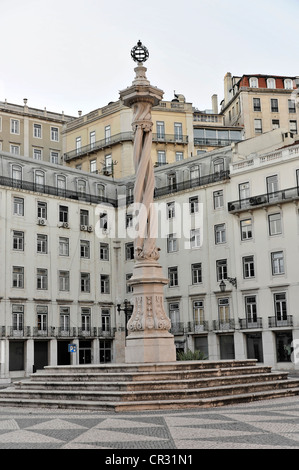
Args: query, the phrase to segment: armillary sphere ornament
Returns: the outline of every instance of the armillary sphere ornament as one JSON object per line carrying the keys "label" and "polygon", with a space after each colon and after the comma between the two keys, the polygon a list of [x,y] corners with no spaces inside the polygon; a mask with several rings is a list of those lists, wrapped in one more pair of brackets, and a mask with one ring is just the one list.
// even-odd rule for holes
{"label": "armillary sphere ornament", "polygon": [[131,51],[131,55],[132,59],[136,62],[141,63],[145,62],[149,57],[149,53],[148,49],[144,46],[140,40],[139,40],[136,46],[135,45]]}

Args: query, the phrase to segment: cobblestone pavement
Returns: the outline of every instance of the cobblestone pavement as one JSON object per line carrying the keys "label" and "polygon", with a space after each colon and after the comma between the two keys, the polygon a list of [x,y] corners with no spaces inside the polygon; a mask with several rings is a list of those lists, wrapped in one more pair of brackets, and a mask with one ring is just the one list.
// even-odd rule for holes
{"label": "cobblestone pavement", "polygon": [[131,413],[95,412],[90,411],[17,408],[0,407],[0,449],[107,449],[111,450],[122,449],[151,449],[155,450],[188,449],[299,449],[299,396],[290,398],[271,400],[210,409],[198,409],[174,411],[137,412]]}

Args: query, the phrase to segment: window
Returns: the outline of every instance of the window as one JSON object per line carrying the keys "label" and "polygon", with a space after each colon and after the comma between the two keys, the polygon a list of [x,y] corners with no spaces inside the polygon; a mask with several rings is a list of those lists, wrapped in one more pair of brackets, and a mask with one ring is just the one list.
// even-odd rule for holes
{"label": "window", "polygon": [[90,332],[91,326],[91,312],[90,308],[86,307],[82,307],[81,310],[81,323],[82,331],[89,332]]}
{"label": "window", "polygon": [[42,201],[37,201],[37,217],[38,219],[42,218],[43,219],[47,219],[47,203]]}
{"label": "window", "polygon": [[249,86],[252,88],[258,88],[258,79],[254,77],[251,77],[249,80]]}
{"label": "window", "polygon": [[21,167],[17,165],[13,165],[12,167],[12,171],[13,187],[15,187],[20,188],[22,185],[22,167]]}
{"label": "window", "polygon": [[105,156],[105,171],[109,173],[112,172],[113,166],[112,159],[112,155],[110,154]]}
{"label": "window", "polygon": [[80,136],[76,138],[76,149],[78,155],[80,152],[82,143],[81,142],[81,138]]}
{"label": "window", "polygon": [[179,303],[175,302],[177,303],[170,303],[169,306],[169,316],[172,325],[178,324],[180,321],[180,316]]}
{"label": "window", "polygon": [[59,153],[55,151],[51,151],[50,154],[50,159],[51,163],[56,164],[60,163],[59,162]]}
{"label": "window", "polygon": [[190,247],[193,248],[197,248],[201,246],[200,234],[200,230],[199,228],[197,229],[191,229],[190,232]]}
{"label": "window", "polygon": [[80,273],[80,286],[81,292],[90,292],[90,273]]}
{"label": "window", "polygon": [[184,158],[183,152],[176,152],[175,157],[177,162],[183,160]]}
{"label": "window", "polygon": [[249,219],[242,220],[240,223],[241,233],[241,239],[242,241],[252,239],[252,221],[249,217]]}
{"label": "window", "polygon": [[224,160],[222,159],[218,159],[214,161],[213,164],[214,169],[214,173],[219,173],[224,171]]}
{"label": "window", "polygon": [[275,275],[284,274],[285,270],[284,269],[284,256],[282,251],[278,251],[280,252],[275,252],[271,253],[272,274],[273,275]]}
{"label": "window", "polygon": [[99,343],[99,349],[100,359],[100,363],[107,363],[111,362],[112,352],[112,348],[111,341],[107,340],[100,340]]}
{"label": "window", "polygon": [[42,192],[44,191],[45,179],[45,173],[42,171],[38,170],[34,172],[34,176],[35,186],[36,190]]}
{"label": "window", "polygon": [[293,134],[297,134],[298,130],[297,132],[297,120],[290,120],[289,122],[290,132],[295,133]]}
{"label": "window", "polygon": [[59,291],[64,291],[68,292],[70,289],[70,275],[69,271],[59,271]]}
{"label": "window", "polygon": [[51,127],[50,133],[51,139],[51,141],[55,141],[58,142],[59,140],[59,131],[58,127]]}
{"label": "window", "polygon": [[245,312],[247,323],[256,323],[257,321],[257,308],[256,297],[255,295],[253,296],[246,296],[245,299]]}
{"label": "window", "polygon": [[59,255],[62,256],[69,256],[69,239],[64,237],[59,237]]}
{"label": "window", "polygon": [[224,203],[223,190],[221,190],[213,193],[214,210],[215,209],[223,208],[224,207]]}
{"label": "window", "polygon": [[176,234],[169,234],[167,238],[167,252],[169,253],[176,252],[177,250],[177,241]]}
{"label": "window", "polygon": [[167,181],[168,189],[171,191],[176,189],[176,174],[174,173],[172,173],[167,175]]}
{"label": "window", "polygon": [[13,214],[15,215],[24,216],[24,200],[23,198],[15,197],[13,199]]}
{"label": "window", "polygon": [[47,269],[37,268],[37,289],[40,290],[47,290],[48,288],[48,271]]}
{"label": "window", "polygon": [[198,200],[198,196],[194,196],[194,197],[189,198],[189,202],[190,214],[193,214],[198,212],[199,210]]}
{"label": "window", "polygon": [[24,232],[20,231],[13,231],[13,250],[22,251],[24,251]]}
{"label": "window", "polygon": [[101,293],[104,294],[109,294],[110,292],[110,280],[109,275],[101,275],[100,281],[101,285]]}
{"label": "window", "polygon": [[101,321],[102,331],[107,332],[111,331],[110,330],[110,310],[108,309],[101,309]]}
{"label": "window", "polygon": [[219,299],[218,300],[218,314],[219,322],[222,324],[229,323],[230,318],[229,299],[227,298],[221,298]]}
{"label": "window", "polygon": [[16,331],[22,331],[24,327],[24,305],[20,304],[13,304],[12,307],[12,320],[13,330]]}
{"label": "window", "polygon": [[100,198],[104,198],[105,196],[105,185],[99,184],[97,184],[97,196]]}
{"label": "window", "polygon": [[158,151],[157,154],[158,161],[158,165],[162,165],[166,164],[166,152],[164,151]]}
{"label": "window", "polygon": [[277,175],[273,175],[271,176],[266,178],[267,189],[268,197],[269,201],[275,199],[277,196],[277,194],[274,194],[279,190],[278,183],[278,177]]}
{"label": "window", "polygon": [[226,228],[225,224],[220,224],[215,226],[215,244],[219,244],[226,243]]}
{"label": "window", "polygon": [[11,119],[11,130],[11,134],[20,134],[20,121],[15,119]]}
{"label": "window", "polygon": [[257,134],[261,134],[262,132],[262,120],[260,119],[254,119],[254,132]]}
{"label": "window", "polygon": [[170,219],[174,218],[175,216],[175,202],[170,202],[168,203],[167,204],[167,218]]}
{"label": "window", "polygon": [[91,160],[90,163],[90,172],[92,173],[96,173],[97,171],[97,169],[96,160]]}
{"label": "window", "polygon": [[70,328],[70,308],[68,307],[61,306],[60,309],[60,328],[61,332],[69,332]]}
{"label": "window", "polygon": [[84,180],[78,180],[77,183],[77,192],[81,195],[85,195],[86,193],[86,181]]}
{"label": "window", "polygon": [[42,126],[39,124],[34,124],[33,127],[33,135],[36,139],[37,138],[41,139],[42,137]]}
{"label": "window", "polygon": [[84,225],[85,226],[89,225],[89,211],[87,210],[80,209],[80,225]]}
{"label": "window", "polygon": [[200,263],[196,263],[191,265],[192,284],[192,285],[196,285],[197,284],[202,283],[202,264]]}
{"label": "window", "polygon": [[12,287],[15,288],[24,288],[24,267],[14,266],[13,265],[12,272]]}
{"label": "window", "polygon": [[190,175],[191,183],[192,185],[192,180],[196,185],[198,182],[198,180],[200,176],[200,167],[197,165],[195,165],[190,168]]}
{"label": "window", "polygon": [[66,206],[60,205],[59,208],[59,222],[66,223],[68,222],[68,207]]}
{"label": "window", "polygon": [[176,123],[178,122],[174,123],[174,128],[175,140],[178,141],[182,141],[183,138],[182,123]]}
{"label": "window", "polygon": [[278,106],[278,99],[271,99],[271,112],[277,112],[279,111]]}
{"label": "window", "polygon": [[45,306],[38,305],[36,309],[37,315],[37,325],[38,331],[47,331],[48,317],[48,308],[49,307]]}
{"label": "window", "polygon": [[253,98],[253,107],[254,111],[261,111],[261,107],[260,98]]}
{"label": "window", "polygon": [[203,325],[204,321],[204,304],[203,300],[195,300],[197,301],[193,301],[193,319],[195,324],[199,325]]}
{"label": "window", "polygon": [[217,281],[226,280],[227,278],[227,260],[225,259],[223,260],[218,260],[216,261],[216,265]]}
{"label": "window", "polygon": [[168,269],[169,287],[173,287],[178,286],[178,267],[172,267],[168,268]]}
{"label": "window", "polygon": [[42,153],[41,149],[38,149],[34,148],[33,151],[33,157],[36,161],[37,160],[41,161],[42,159]]}
{"label": "window", "polygon": [[282,293],[275,293],[274,296],[274,301],[275,315],[277,320],[280,321],[287,320],[287,310],[286,293],[284,292]]}
{"label": "window", "polygon": [[291,79],[285,79],[284,82],[284,88],[287,89],[293,89],[293,80]]}
{"label": "window", "polygon": [[127,273],[125,278],[126,286],[126,293],[132,293],[133,291],[133,286],[129,285],[128,282],[131,278],[132,277],[132,273],[128,273],[128,275]]}
{"label": "window", "polygon": [[80,240],[80,256],[81,258],[90,259],[90,242],[86,240]]}
{"label": "window", "polygon": [[48,239],[47,235],[41,234],[37,234],[37,253],[42,254],[47,254],[48,250]]}
{"label": "window", "polygon": [[163,121],[157,121],[156,125],[157,131],[157,138],[163,140],[165,137],[165,126]]}
{"label": "window", "polygon": [[277,214],[271,214],[268,216],[269,228],[269,232],[270,236],[275,235],[277,235],[282,233],[282,227],[281,214],[279,213],[275,213]]}
{"label": "window", "polygon": [[253,278],[255,275],[254,261],[254,257],[252,256],[247,256],[242,258],[243,266],[243,278],[246,279]]}
{"label": "window", "polygon": [[133,227],[133,214],[126,214],[126,228]]}
{"label": "window", "polygon": [[272,129],[274,130],[280,128],[280,121],[276,119],[274,120],[272,120]]}
{"label": "window", "polygon": [[100,260],[109,261],[109,244],[105,243],[100,243]]}
{"label": "window", "polygon": [[20,146],[18,145],[11,144],[10,147],[10,152],[14,155],[20,155]]}
{"label": "window", "polygon": [[105,143],[108,144],[110,143],[111,137],[111,126],[109,125],[105,127]]}
{"label": "window", "polygon": [[268,78],[267,81],[267,88],[274,89],[276,88],[276,83],[274,78]]}
{"label": "window", "polygon": [[96,138],[96,133],[95,131],[91,131],[90,134],[90,147],[92,150],[95,146]]}
{"label": "window", "polygon": [[134,243],[132,242],[125,244],[125,259],[128,260],[133,260],[134,258]]}
{"label": "window", "polygon": [[289,99],[288,102],[288,112],[291,113],[296,113],[296,101],[293,99]]}
{"label": "window", "polygon": [[58,175],[57,178],[57,195],[60,196],[64,197],[66,192],[66,177],[63,175]]}
{"label": "window", "polygon": [[108,217],[107,213],[103,212],[105,213],[100,213],[99,217],[100,227],[101,228],[105,230],[107,230],[108,226]]}

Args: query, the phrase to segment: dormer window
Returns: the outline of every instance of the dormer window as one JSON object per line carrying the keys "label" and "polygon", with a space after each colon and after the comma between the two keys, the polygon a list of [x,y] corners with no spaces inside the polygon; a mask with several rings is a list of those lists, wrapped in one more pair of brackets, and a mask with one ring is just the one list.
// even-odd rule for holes
{"label": "dormer window", "polygon": [[249,84],[251,88],[258,88],[258,79],[255,77],[251,77],[249,80]]}
{"label": "dormer window", "polygon": [[284,82],[284,88],[287,89],[293,89],[293,80],[291,79],[285,79]]}
{"label": "dormer window", "polygon": [[268,78],[267,81],[267,88],[273,89],[277,88],[276,87],[275,79],[273,78]]}

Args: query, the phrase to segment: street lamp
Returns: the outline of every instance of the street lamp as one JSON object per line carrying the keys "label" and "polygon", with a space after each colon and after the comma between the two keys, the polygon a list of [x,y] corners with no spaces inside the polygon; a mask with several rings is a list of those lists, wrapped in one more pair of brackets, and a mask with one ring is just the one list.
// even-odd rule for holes
{"label": "street lamp", "polygon": [[129,320],[131,316],[133,311],[133,307],[127,299],[125,299],[124,302],[124,307],[121,306],[121,304],[117,304],[117,310],[120,315],[121,310],[122,311],[124,311],[125,315],[125,321],[126,337],[128,334],[127,325]]}
{"label": "street lamp", "polygon": [[[227,277],[227,281],[230,282],[237,290],[237,278],[235,278]],[[225,292],[226,288],[226,285],[223,279],[222,279],[219,285],[221,292]]]}

